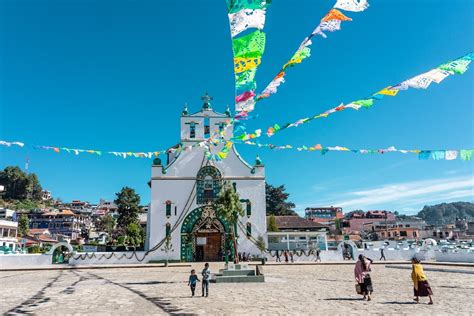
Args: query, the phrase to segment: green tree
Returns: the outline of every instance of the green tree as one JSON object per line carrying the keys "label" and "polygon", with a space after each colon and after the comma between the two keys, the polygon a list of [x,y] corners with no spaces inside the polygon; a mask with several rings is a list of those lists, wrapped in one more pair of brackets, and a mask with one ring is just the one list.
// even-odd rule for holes
{"label": "green tree", "polygon": [[275,217],[272,213],[269,218],[268,220],[267,229],[270,232],[275,232],[279,231],[278,226],[277,226]]}
{"label": "green tree", "polygon": [[32,210],[37,209],[41,206],[38,203],[28,199],[24,199],[26,200],[19,200],[15,201],[14,205],[14,209],[19,210]]}
{"label": "green tree", "polygon": [[287,201],[289,193],[285,193],[286,189],[283,184],[277,187],[267,184],[265,188],[266,194],[266,211],[267,215],[271,215],[271,214],[279,216],[284,215],[296,215],[298,214],[292,209],[295,208],[295,204],[291,202]]}
{"label": "green tree", "polygon": [[39,245],[33,245],[28,248],[27,247],[27,252],[29,253],[38,254],[36,253],[41,253],[43,252],[42,247],[41,249]]}
{"label": "green tree", "polygon": [[136,223],[130,223],[127,227],[126,232],[128,244],[134,246],[140,246],[142,243],[142,228]]}
{"label": "green tree", "polygon": [[19,217],[18,222],[18,233],[20,237],[22,237],[28,234],[29,230],[29,220],[27,215],[25,214],[23,214]]}
{"label": "green tree", "polygon": [[125,232],[128,226],[133,223],[138,224],[139,215],[140,209],[140,196],[136,193],[134,189],[128,187],[124,187],[119,193],[116,193],[117,198],[114,203],[117,205],[118,211],[119,216],[117,221],[117,225],[121,230]]}
{"label": "green tree", "polygon": [[16,200],[25,199],[26,197],[26,192],[27,176],[19,167],[15,166],[8,166],[4,170],[0,172],[0,184],[5,186],[4,199]]}
{"label": "green tree", "polygon": [[32,173],[28,175],[24,172],[17,166],[7,166],[4,170],[0,171],[0,184],[5,186],[5,192],[3,198],[6,200],[21,200],[30,199],[36,201],[41,200],[41,193],[42,189],[40,183],[36,174]]}
{"label": "green tree", "polygon": [[468,202],[453,202],[451,203],[443,203],[435,205],[429,206],[424,206],[417,216],[425,220],[428,224],[433,225],[437,225],[454,224],[457,219],[465,219],[468,221],[474,220],[474,203]]}
{"label": "green tree", "polygon": [[341,219],[337,218],[337,220],[336,218],[334,222],[335,224],[335,233],[339,235],[342,234],[342,224]]}
{"label": "green tree", "polygon": [[35,201],[40,201],[42,198],[42,187],[36,174],[32,173],[31,173],[27,175],[27,184],[26,188],[27,194],[27,198],[32,200]]}
{"label": "green tree", "polygon": [[231,185],[227,182],[225,182],[215,203],[216,208],[223,218],[229,223],[231,231],[231,236],[234,247],[234,257],[237,263],[238,262],[237,249],[236,235],[237,231],[237,224],[239,216],[244,216],[245,213],[240,201],[239,195]]}
{"label": "green tree", "polygon": [[115,228],[116,222],[112,215],[108,214],[99,219],[96,224],[99,230],[107,232],[110,235],[108,236],[112,236],[113,233]]}

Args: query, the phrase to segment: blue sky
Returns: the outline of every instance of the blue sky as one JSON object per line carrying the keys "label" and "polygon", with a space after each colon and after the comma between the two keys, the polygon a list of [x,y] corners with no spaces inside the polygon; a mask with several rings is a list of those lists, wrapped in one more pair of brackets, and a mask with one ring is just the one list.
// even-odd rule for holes
{"label": "blue sky", "polygon": [[[165,149],[179,142],[179,115],[186,101],[192,112],[201,106],[200,96],[207,90],[214,98],[213,107],[220,110],[233,103],[234,89],[231,44],[224,1],[86,1],[5,0],[0,2],[0,140],[19,140],[28,144],[117,151],[149,151]],[[259,103],[256,112],[260,118],[248,122],[248,129],[265,128],[274,123],[286,123],[368,95],[390,84],[397,83],[474,50],[474,2],[467,0],[380,0],[370,1],[371,7],[363,13],[347,13],[354,21],[343,23],[341,31],[328,34],[328,39],[317,38],[312,47],[312,57],[288,72],[285,82],[276,95]],[[358,155],[347,153],[329,153],[324,156],[314,152],[274,151],[239,145],[238,150],[250,162],[259,153],[266,166],[267,182],[277,185],[285,184],[299,210],[307,206],[342,205],[346,212],[356,208],[396,210],[411,214],[426,205],[448,201],[474,201],[474,163],[461,161],[419,161],[415,156],[395,153],[383,155]],[[354,148],[385,148],[393,145],[398,148],[441,149],[474,148],[473,101],[474,70],[460,76],[451,76],[439,85],[433,84],[426,90],[408,90],[393,98],[385,98],[369,110],[345,111],[300,127],[284,131],[266,141],[276,144],[343,146]],[[30,171],[38,174],[44,187],[63,200],[79,199],[97,202],[99,198],[112,199],[122,186],[131,186],[141,194],[144,204],[149,201],[150,192],[146,184],[151,174],[151,161],[144,159],[126,159],[82,155],[78,156],[35,150],[27,145],[24,149],[0,147],[0,168],[10,165],[24,166],[25,157],[30,158]],[[267,48],[256,78],[262,90],[335,1],[324,0],[288,1],[274,1],[267,13]]]}

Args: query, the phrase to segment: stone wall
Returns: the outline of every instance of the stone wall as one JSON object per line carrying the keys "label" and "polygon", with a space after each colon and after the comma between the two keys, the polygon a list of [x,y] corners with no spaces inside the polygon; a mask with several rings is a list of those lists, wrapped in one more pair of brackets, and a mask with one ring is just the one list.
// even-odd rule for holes
{"label": "stone wall", "polygon": [[144,251],[134,252],[105,252],[77,253],[72,256],[69,261],[69,265],[90,265],[113,264],[134,264],[147,263],[151,258],[151,254],[145,257],[144,261],[139,261],[144,258],[145,253]]}
{"label": "stone wall", "polygon": [[52,254],[7,254],[5,255],[0,255],[0,269],[19,268],[38,266],[51,265],[52,263]]}
{"label": "stone wall", "polygon": [[[391,250],[389,249],[384,251],[387,260],[396,261],[410,261],[415,255],[423,260],[433,260],[449,262],[474,262],[474,258],[469,261],[457,261],[465,258],[460,255],[458,259],[454,256],[450,256],[450,255],[442,257],[443,260],[438,259],[437,255],[439,253],[432,250],[422,250],[418,249],[402,250]],[[321,251],[320,257],[323,262],[330,262],[343,261],[342,252],[338,250],[330,250],[326,251]],[[354,259],[356,260],[360,253],[361,254],[375,261],[379,261],[380,257],[380,251],[373,250],[355,249],[354,252]],[[294,253],[293,258],[294,262],[309,262],[317,260],[314,254],[308,256],[303,255],[300,257]],[[276,257],[273,257],[267,254],[266,257],[269,262],[276,262]],[[283,255],[280,255],[282,263],[284,260]],[[276,255],[273,251],[272,255]]]}
{"label": "stone wall", "polygon": [[435,254],[436,261],[443,262],[457,262],[474,263],[474,252],[465,252],[461,253],[449,252],[444,252],[436,251]]}

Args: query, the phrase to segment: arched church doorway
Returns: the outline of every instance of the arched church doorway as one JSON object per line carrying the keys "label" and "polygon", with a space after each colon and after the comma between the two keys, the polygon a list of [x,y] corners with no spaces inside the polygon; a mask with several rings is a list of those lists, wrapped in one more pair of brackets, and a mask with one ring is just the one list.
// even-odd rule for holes
{"label": "arched church doorway", "polygon": [[211,204],[197,208],[188,215],[183,222],[181,230],[181,260],[190,262],[211,261],[223,261],[226,254],[233,253],[233,248],[230,236],[229,226],[225,220],[217,212]]}

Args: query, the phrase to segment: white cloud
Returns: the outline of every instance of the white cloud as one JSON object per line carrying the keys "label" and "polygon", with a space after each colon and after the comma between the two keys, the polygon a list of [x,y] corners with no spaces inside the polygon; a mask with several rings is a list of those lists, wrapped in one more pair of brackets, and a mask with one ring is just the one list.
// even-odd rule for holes
{"label": "white cloud", "polygon": [[461,172],[461,170],[449,170],[444,173],[444,174],[448,175],[452,175],[457,174]]}
{"label": "white cloud", "polygon": [[[407,210],[419,209],[419,206],[436,202],[465,198],[472,201],[474,198],[474,176],[466,176],[451,178],[445,178],[389,184],[365,190],[349,192],[341,194],[344,198],[323,204],[339,206],[348,209],[356,209],[379,208]],[[320,203],[310,203],[319,205]]]}

